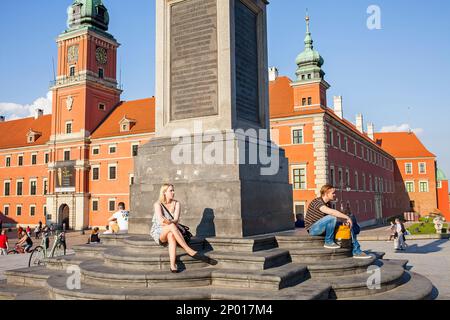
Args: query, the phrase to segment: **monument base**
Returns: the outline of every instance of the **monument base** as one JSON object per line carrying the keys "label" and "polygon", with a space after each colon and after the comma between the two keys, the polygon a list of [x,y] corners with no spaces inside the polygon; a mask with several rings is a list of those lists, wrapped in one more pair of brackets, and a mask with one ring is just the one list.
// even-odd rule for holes
{"label": "monument base", "polygon": [[[149,234],[153,215],[153,204],[158,201],[160,188],[163,183],[170,183],[175,185],[176,198],[181,204],[181,222],[191,228],[193,234],[199,237],[243,237],[292,230],[294,226],[292,187],[288,182],[288,162],[283,150],[271,149],[274,166],[271,175],[263,175],[264,166],[257,164],[241,164],[251,162],[252,151],[273,148],[256,141],[244,143],[234,134],[215,141],[213,146],[210,142],[196,142],[197,136],[185,137],[184,142],[174,142],[169,138],[155,139],[142,147],[135,161],[135,182],[131,190],[131,212],[129,226],[130,234]],[[180,156],[192,160],[182,164],[175,164]],[[213,164],[207,164],[212,161],[208,154],[216,159]],[[234,159],[247,159],[240,161],[231,161]]]}

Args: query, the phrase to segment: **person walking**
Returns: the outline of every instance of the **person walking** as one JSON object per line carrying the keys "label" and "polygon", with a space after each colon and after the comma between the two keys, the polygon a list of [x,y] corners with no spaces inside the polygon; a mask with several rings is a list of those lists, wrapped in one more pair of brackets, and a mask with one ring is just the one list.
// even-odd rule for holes
{"label": "person walking", "polygon": [[390,235],[389,240],[386,241],[390,242],[394,239],[396,238],[396,225],[393,220],[392,222],[391,220],[390,225],[390,226],[387,230],[391,231],[390,232]]}
{"label": "person walking", "polygon": [[395,220],[396,232],[396,236],[394,242],[394,249],[396,250],[400,250],[402,251],[406,249],[405,238],[404,234],[406,233],[406,230],[402,222],[398,218]]}

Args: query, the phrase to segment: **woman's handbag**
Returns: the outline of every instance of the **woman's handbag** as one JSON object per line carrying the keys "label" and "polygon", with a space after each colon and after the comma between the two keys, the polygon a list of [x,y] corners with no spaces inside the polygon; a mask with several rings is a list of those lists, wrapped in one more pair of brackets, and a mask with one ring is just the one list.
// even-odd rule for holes
{"label": "woman's handbag", "polygon": [[[184,225],[177,223],[179,224],[176,224],[187,244],[188,243],[190,242],[192,237],[193,237],[192,233],[190,231],[189,232],[190,228]],[[163,208],[165,210],[172,220],[174,220],[174,218],[168,209],[162,204],[161,205]]]}

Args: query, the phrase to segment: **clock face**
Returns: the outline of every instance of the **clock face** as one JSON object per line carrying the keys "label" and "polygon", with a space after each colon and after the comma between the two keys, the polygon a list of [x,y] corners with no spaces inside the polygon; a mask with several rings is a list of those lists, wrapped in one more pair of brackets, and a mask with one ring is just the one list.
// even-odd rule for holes
{"label": "clock face", "polygon": [[107,53],[106,49],[102,47],[98,47],[96,50],[96,58],[98,63],[102,64],[106,64],[107,62]]}
{"label": "clock face", "polygon": [[68,57],[69,63],[77,62],[78,60],[78,46],[75,45],[68,48]]}

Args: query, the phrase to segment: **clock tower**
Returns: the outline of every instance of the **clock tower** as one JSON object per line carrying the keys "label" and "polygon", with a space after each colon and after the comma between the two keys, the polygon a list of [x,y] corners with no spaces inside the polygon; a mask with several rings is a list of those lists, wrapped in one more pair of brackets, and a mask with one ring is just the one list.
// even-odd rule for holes
{"label": "clock tower", "polygon": [[119,44],[113,36],[108,33],[109,18],[108,11],[101,0],[73,0],[67,11],[68,17],[66,30],[57,37],[58,53],[57,76],[52,84],[53,100],[51,137],[49,143],[50,155],[49,172],[50,178],[49,195],[47,199],[47,206],[53,210],[53,216],[58,217],[53,222],[61,225],[64,221],[67,227],[79,229],[87,226],[89,195],[88,185],[89,171],[89,138],[92,133],[114,108],[119,104],[121,92],[116,79],[116,71],[117,51]]}

